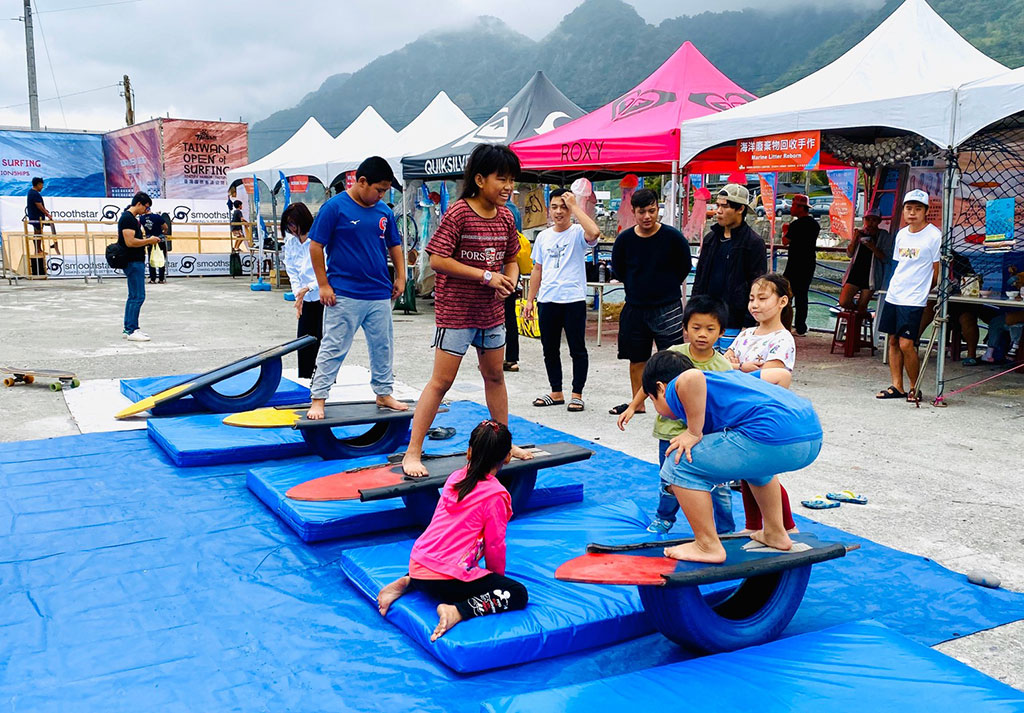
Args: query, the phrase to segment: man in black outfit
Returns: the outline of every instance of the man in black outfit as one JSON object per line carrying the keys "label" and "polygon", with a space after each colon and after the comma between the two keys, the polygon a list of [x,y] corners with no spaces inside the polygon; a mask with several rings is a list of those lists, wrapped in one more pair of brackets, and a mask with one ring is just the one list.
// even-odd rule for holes
{"label": "man in black outfit", "polygon": [[[617,235],[612,252],[612,266],[615,277],[623,283],[625,291],[625,304],[620,315],[618,338],[618,358],[630,361],[631,398],[642,386],[641,376],[652,351],[652,342],[660,351],[683,341],[683,311],[681,291],[692,265],[688,241],[679,231],[658,221],[658,195],[651,189],[639,189],[632,195],[631,204],[637,224]],[[628,402],[610,409],[610,414],[620,414],[626,410]]]}
{"label": "man in black outfit", "polygon": [[729,315],[727,329],[738,329],[756,324],[748,310],[750,287],[755,278],[767,272],[766,242],[745,223],[750,203],[750,195],[747,187],[737,184],[728,184],[718,193],[716,223],[704,238],[696,269],[692,295],[707,295],[726,303]]}
{"label": "man in black outfit", "polygon": [[[43,233],[42,219],[53,221],[52,216],[44,204],[41,192],[44,186],[44,180],[40,177],[33,177],[30,189],[27,194],[26,216],[29,224],[33,229],[34,235],[38,237],[33,241],[35,255],[44,255],[43,241],[41,237]],[[45,275],[45,257],[35,257],[30,260],[31,275]],[[51,246],[60,254],[58,244],[55,240]],[[52,224],[50,229],[55,230]]]}
{"label": "man in black outfit", "polygon": [[790,213],[794,219],[783,234],[783,245],[788,247],[788,256],[784,276],[789,280],[792,291],[795,315],[794,327],[797,335],[804,335],[808,332],[807,322],[809,290],[814,276],[816,265],[816,243],[820,230],[820,223],[810,215],[808,196],[799,194],[793,197]]}

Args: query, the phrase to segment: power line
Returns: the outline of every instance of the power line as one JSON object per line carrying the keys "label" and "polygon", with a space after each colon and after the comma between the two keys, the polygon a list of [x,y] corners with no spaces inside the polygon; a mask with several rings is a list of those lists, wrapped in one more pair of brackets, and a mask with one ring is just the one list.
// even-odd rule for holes
{"label": "power line", "polygon": [[[41,12],[52,13],[81,10],[118,5],[130,4],[134,3],[143,2],[146,0],[117,0],[117,1],[94,4],[54,9]],[[37,10],[38,15],[40,11]]]}
{"label": "power line", "polygon": [[[110,88],[119,87],[120,83],[113,83],[115,84],[105,85],[100,87],[84,90],[63,95],[63,97],[53,97],[39,100],[40,102],[53,101],[62,98],[66,98],[94,92]],[[21,103],[4,106],[0,106],[0,110],[16,108],[27,106],[28,102]]]}
{"label": "power line", "polygon": [[[38,23],[40,33],[43,43],[46,56],[57,98],[65,128],[69,128],[64,110],[63,104],[53,68],[52,62],[47,43],[45,38],[45,34],[40,21]],[[34,0],[33,3],[37,15],[39,14],[38,3]]]}

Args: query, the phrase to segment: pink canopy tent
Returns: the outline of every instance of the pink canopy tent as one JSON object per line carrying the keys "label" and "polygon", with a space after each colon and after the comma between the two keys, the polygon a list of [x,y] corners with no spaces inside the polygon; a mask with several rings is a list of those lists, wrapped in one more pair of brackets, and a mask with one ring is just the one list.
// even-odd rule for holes
{"label": "pink canopy tent", "polygon": [[[524,170],[533,172],[607,170],[655,173],[671,173],[680,153],[679,127],[682,121],[715,113],[755,100],[754,96],[731,81],[687,41],[650,76],[633,89],[604,107],[539,136],[517,141],[510,146],[520,158]],[[717,167],[701,166],[700,158],[689,167],[692,172],[716,172]]]}

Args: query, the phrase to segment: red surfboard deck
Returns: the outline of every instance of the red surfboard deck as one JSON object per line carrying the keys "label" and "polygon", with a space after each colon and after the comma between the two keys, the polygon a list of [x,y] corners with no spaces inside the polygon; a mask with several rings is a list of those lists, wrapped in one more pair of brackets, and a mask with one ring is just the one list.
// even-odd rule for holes
{"label": "red surfboard deck", "polygon": [[361,470],[349,471],[328,475],[298,484],[286,492],[286,497],[295,500],[320,502],[342,500],[356,500],[360,498],[360,490],[395,485],[403,480],[401,465],[394,465],[390,463]]}
{"label": "red surfboard deck", "polygon": [[555,572],[555,578],[565,581],[600,584],[647,585],[663,586],[666,582],[665,575],[675,572],[677,561],[664,557],[654,557],[635,555],[611,554],[592,554],[579,556],[560,565]]}

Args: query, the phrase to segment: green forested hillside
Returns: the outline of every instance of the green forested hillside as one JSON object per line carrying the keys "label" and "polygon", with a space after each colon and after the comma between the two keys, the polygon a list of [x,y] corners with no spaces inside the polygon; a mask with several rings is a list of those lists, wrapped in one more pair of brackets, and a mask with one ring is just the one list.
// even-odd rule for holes
{"label": "green forested hillside", "polygon": [[[814,8],[712,12],[666,20],[656,26],[648,24],[624,0],[586,0],[541,41],[533,41],[495,18],[480,18],[472,28],[426,35],[396,51],[375,59],[357,72],[332,76],[295,106],[278,112],[250,127],[250,158],[262,156],[285,141],[311,114],[329,131],[336,135],[370,103],[398,130],[411,120],[442,89],[475,121],[486,118],[541,68],[566,95],[589,112],[627,91],[666,59],[682,42],[689,40],[736,83],[759,96],[786,85],[827,64],[858,42],[899,5],[899,0],[890,0],[880,9],[849,8],[830,1]],[[995,59],[1013,68],[1024,64],[1024,17],[1020,0],[932,0],[933,7],[966,38]]]}

